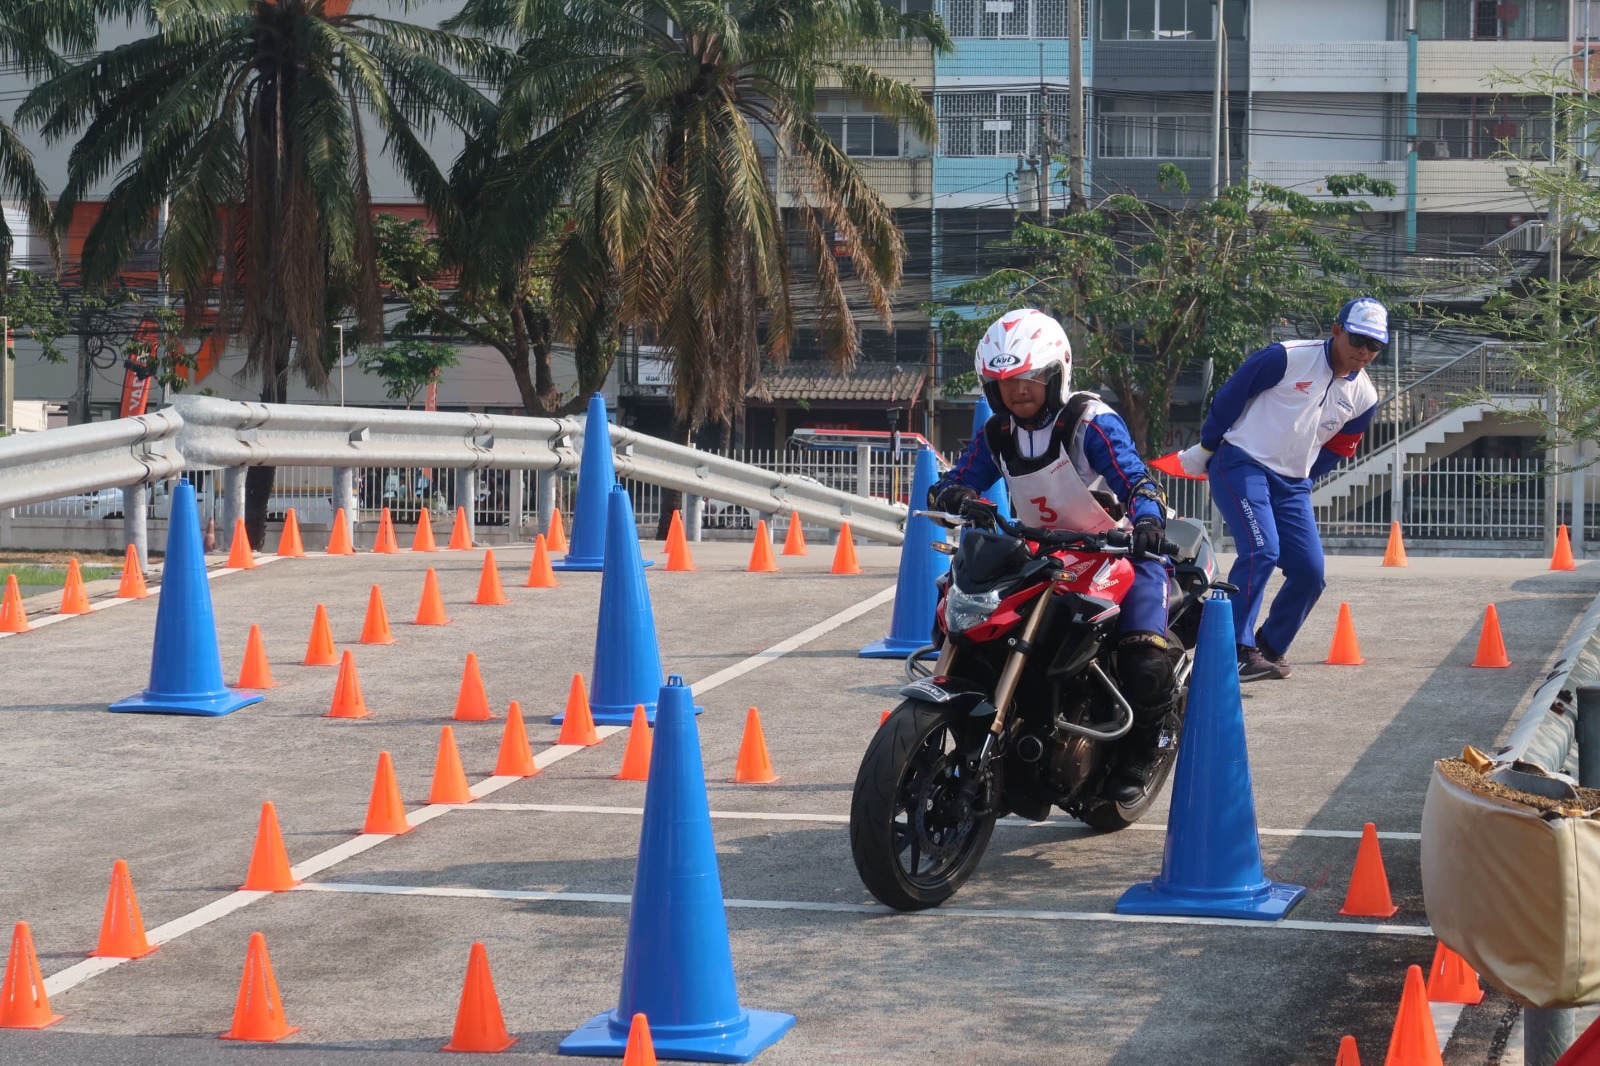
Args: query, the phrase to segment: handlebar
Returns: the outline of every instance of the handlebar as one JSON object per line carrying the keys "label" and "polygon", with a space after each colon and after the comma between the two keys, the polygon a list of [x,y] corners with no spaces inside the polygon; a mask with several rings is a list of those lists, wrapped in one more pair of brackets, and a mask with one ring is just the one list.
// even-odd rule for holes
{"label": "handlebar", "polygon": [[[972,498],[962,501],[959,514],[934,511],[920,511],[914,513],[934,518],[951,527],[974,526],[982,528],[997,528],[1008,535],[1039,544],[1042,554],[1058,548],[1078,547],[1098,553],[1112,555],[1132,555],[1132,534],[1120,529],[1097,533],[1032,527],[1002,515],[995,504],[980,498]],[[1164,540],[1161,547],[1162,553],[1171,557],[1179,551],[1178,545]]]}

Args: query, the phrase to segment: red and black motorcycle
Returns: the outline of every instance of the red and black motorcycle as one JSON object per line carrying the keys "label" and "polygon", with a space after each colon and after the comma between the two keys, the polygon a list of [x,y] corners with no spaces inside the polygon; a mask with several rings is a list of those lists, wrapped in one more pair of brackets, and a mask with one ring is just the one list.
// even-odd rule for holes
{"label": "red and black motorcycle", "polygon": [[968,500],[959,516],[929,512],[932,518],[962,529],[950,572],[941,577],[933,647],[940,652],[930,675],[918,677],[917,656],[908,659],[903,701],[876,733],[863,758],[853,791],[850,825],[852,851],[859,874],[876,899],[899,910],[936,907],[954,894],[977,867],[998,818],[1009,812],[1041,821],[1057,806],[1098,830],[1120,830],[1140,819],[1163,787],[1175,758],[1204,595],[1212,587],[1231,588],[1216,579],[1217,565],[1203,524],[1183,517],[1168,521],[1165,550],[1172,565],[1168,630],[1176,682],[1174,703],[1162,723],[1160,758],[1150,785],[1136,803],[1118,803],[1108,792],[1120,741],[1134,726],[1134,710],[1118,686],[1115,651],[1121,602],[1133,584],[1129,533],[1117,530],[1097,534],[1027,527],[1007,519],[986,501]]}

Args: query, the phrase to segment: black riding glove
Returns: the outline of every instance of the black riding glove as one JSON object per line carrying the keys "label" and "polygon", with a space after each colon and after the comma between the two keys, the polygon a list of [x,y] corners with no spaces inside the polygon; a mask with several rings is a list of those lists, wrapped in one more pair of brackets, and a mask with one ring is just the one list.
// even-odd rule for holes
{"label": "black riding glove", "polygon": [[1146,516],[1139,519],[1134,525],[1131,538],[1131,555],[1136,558],[1156,558],[1165,555],[1162,549],[1165,539],[1164,522],[1155,516]]}
{"label": "black riding glove", "polygon": [[976,490],[968,486],[957,483],[945,487],[932,502],[934,507],[939,510],[951,514],[959,514],[961,506],[967,500],[978,498],[979,494]]}

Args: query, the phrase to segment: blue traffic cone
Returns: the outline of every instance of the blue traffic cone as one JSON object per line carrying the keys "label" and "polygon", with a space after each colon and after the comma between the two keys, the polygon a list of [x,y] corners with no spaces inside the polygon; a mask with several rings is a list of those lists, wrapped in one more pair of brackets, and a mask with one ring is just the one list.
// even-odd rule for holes
{"label": "blue traffic cone", "polygon": [[[908,517],[900,560],[890,635],[861,649],[858,656],[869,658],[903,658],[931,643],[937,600],[936,578],[949,568],[946,557],[935,549],[934,544],[948,542],[943,529],[929,517]],[[938,479],[937,462],[933,450],[925,448],[918,453],[910,496],[910,511],[927,508],[927,494]],[[922,658],[933,658],[931,651]]]}
{"label": "blue traffic cone", "polygon": [[1157,879],[1130,887],[1114,908],[1121,914],[1191,915],[1266,920],[1279,920],[1306,893],[1305,887],[1269,881],[1264,872],[1259,844],[1238,676],[1231,602],[1220,591],[1204,602],[1197,650],[1175,772],[1162,869]]}
{"label": "blue traffic cone", "polygon": [[110,711],[221,716],[262,700],[262,694],[229,689],[224,682],[193,485],[181,478],[172,490],[168,538],[159,595],[149,687],[140,694],[112,703]]}
{"label": "blue traffic cone", "polygon": [[[571,571],[603,571],[607,534],[607,501],[616,482],[604,396],[597,393],[591,397],[587,413],[578,490],[568,552],[561,561],[552,564],[552,569]],[[653,565],[653,561],[645,561],[643,565]]]}
{"label": "blue traffic cone", "polygon": [[[1012,512],[1005,481],[1003,477],[981,495],[995,504],[1002,515],[1010,516]],[[992,418],[994,413],[985,396],[980,395],[975,406],[972,434],[973,440],[982,434],[984,425]]]}
{"label": "blue traffic cone", "polygon": [[561,1054],[622,1057],[634,1015],[647,1016],[657,1056],[663,1059],[744,1063],[775,1042],[796,1022],[793,1015],[743,1009],[739,1004],[699,742],[690,691],[676,674],[658,692],[660,712],[655,726],[618,1008],[596,1016],[560,1043]]}

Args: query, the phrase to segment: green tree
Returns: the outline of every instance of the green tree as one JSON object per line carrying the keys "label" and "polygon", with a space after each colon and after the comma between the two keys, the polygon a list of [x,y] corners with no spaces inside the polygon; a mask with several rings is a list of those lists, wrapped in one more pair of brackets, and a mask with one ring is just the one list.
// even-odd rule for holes
{"label": "green tree", "polygon": [[[826,136],[813,113],[818,84],[836,84],[931,143],[936,137],[935,117],[918,90],[863,64],[837,58],[850,49],[909,37],[947,48],[950,40],[935,17],[894,13],[876,0],[768,0],[732,5],[674,0],[470,0],[451,24],[514,41],[519,60],[503,89],[495,142],[470,155],[457,177],[483,191],[482,208],[458,240],[474,252],[462,275],[468,289],[484,276],[503,278],[543,240],[556,206],[570,201],[573,227],[561,239],[554,268],[579,329],[578,360],[606,358],[618,322],[645,328],[674,360],[675,410],[682,425],[738,416],[762,353],[781,363],[796,336],[798,292],[809,290],[825,351],[836,366],[849,366],[859,345],[844,282],[832,253],[833,233],[847,242],[856,278],[881,318],[889,318],[889,294],[899,281],[906,247],[888,209],[845,153]],[[796,275],[768,156],[791,180],[811,278]]]}
{"label": "green tree", "polygon": [[[488,99],[460,75],[492,71],[499,50],[482,41],[372,15],[347,13],[344,0],[158,0],[150,8],[151,35],[90,57],[34,88],[19,110],[18,121],[36,123],[51,140],[83,130],[72,151],[68,178],[58,201],[56,225],[64,228],[84,193],[113,172],[117,179],[86,241],[82,266],[86,285],[103,284],[116,275],[137,242],[147,235],[164,199],[171,205],[160,249],[161,267],[183,295],[187,319],[195,325],[217,296],[220,333],[240,335],[247,348],[245,373],[258,381],[263,402],[284,402],[291,370],[313,388],[326,388],[329,307],[348,303],[369,342],[381,338],[382,307],[374,261],[365,119],[383,133],[386,153],[422,202],[438,213],[448,209],[445,181],[426,140],[440,121],[466,129],[482,127],[493,112]],[[253,545],[261,544],[274,468],[252,467],[247,478],[246,520]]]}
{"label": "green tree", "polygon": [[[1323,201],[1255,181],[1225,187],[1217,199],[1168,209],[1127,195],[1112,195],[1094,209],[1059,217],[1046,228],[1023,220],[1011,240],[999,243],[1019,262],[953,289],[951,301],[978,307],[978,316],[947,309],[939,317],[946,341],[970,351],[986,326],[1009,308],[1033,306],[1056,316],[1066,325],[1073,342],[1076,383],[1100,382],[1114,389],[1134,439],[1152,450],[1162,445],[1174,388],[1184,367],[1211,359],[1218,383],[1278,328],[1291,325],[1316,335],[1354,291],[1393,300],[1401,293],[1393,283],[1364,267],[1351,218],[1370,207],[1354,196],[1393,196],[1393,185],[1361,176],[1332,176],[1326,182],[1335,198]],[[1180,168],[1167,163],[1158,171],[1161,182],[1188,194],[1188,184]]]}
{"label": "green tree", "polygon": [[389,399],[404,401],[409,410],[418,392],[437,379],[442,370],[459,364],[458,350],[449,344],[432,343],[416,338],[399,338],[384,346],[362,348],[358,355],[358,364],[362,370],[377,375],[384,383]]}

